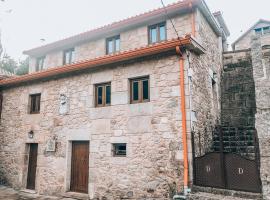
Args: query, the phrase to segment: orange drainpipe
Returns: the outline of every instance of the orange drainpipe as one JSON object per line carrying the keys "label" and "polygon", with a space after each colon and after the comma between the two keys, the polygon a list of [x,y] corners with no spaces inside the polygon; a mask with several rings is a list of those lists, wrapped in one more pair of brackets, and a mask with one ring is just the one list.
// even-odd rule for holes
{"label": "orange drainpipe", "polygon": [[186,108],[185,97],[184,72],[184,59],[181,51],[179,46],[176,47],[176,51],[180,56],[179,62],[180,68],[180,84],[181,100],[181,104],[182,122],[182,138],[183,148],[184,166],[184,187],[185,189],[188,188],[188,175],[189,171],[188,160],[188,154],[187,137],[187,133],[186,114]]}

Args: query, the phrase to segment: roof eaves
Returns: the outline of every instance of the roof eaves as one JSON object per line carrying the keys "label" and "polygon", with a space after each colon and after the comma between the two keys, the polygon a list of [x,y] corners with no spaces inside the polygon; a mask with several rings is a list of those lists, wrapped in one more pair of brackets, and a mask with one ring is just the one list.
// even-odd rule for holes
{"label": "roof eaves", "polygon": [[209,23],[213,29],[215,33],[219,36],[222,36],[222,34],[219,26],[217,22],[214,17],[209,8],[204,0],[201,0],[199,6],[200,9],[207,19]]}
{"label": "roof eaves", "polygon": [[221,27],[220,27],[223,31],[224,32],[226,37],[229,37],[230,36],[230,32],[228,27],[223,17],[223,15],[221,11],[216,11],[218,12],[214,12],[213,14],[216,18]]}
{"label": "roof eaves", "polygon": [[0,81],[0,87],[12,86],[15,85],[27,82],[46,79],[52,77],[82,70],[109,65],[110,64],[121,62],[142,57],[156,54],[164,52],[175,49],[176,46],[185,46],[191,49],[192,44],[195,52],[199,53],[203,53],[204,48],[190,36],[186,36],[186,37],[179,40],[175,39],[157,44],[122,52],[112,55],[108,55],[89,60],[87,60],[72,64],[59,67],[51,68],[44,71],[29,74],[10,78]]}

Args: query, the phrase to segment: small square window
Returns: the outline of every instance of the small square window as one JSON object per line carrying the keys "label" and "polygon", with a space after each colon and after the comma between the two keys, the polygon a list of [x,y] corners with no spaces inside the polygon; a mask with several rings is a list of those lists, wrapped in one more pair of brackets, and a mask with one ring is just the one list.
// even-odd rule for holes
{"label": "small square window", "polygon": [[109,54],[115,53],[120,51],[120,35],[119,35],[109,38],[106,39],[106,53]]}
{"label": "small square window", "polygon": [[75,58],[75,52],[74,48],[70,48],[72,49],[65,50],[63,56],[63,65],[65,65],[73,63]]}
{"label": "small square window", "polygon": [[96,103],[96,107],[100,107],[109,106],[111,103],[111,85],[110,83],[106,83],[104,84],[99,84],[95,86],[95,95]]}
{"label": "small square window", "polygon": [[125,157],[127,154],[127,149],[126,145],[127,147],[126,143],[114,143],[116,144],[112,144],[112,149],[114,158],[115,157]]}
{"label": "small square window", "polygon": [[263,30],[264,34],[270,34],[270,27],[264,27]]}
{"label": "small square window", "polygon": [[166,23],[164,22],[162,23],[157,24],[150,26],[149,27],[149,43],[151,44],[163,41],[167,39],[166,28]]}
{"label": "small square window", "polygon": [[33,94],[31,95],[30,96],[30,114],[36,114],[40,113],[40,106],[41,94]]}
{"label": "small square window", "polygon": [[133,103],[137,103],[148,102],[150,99],[150,92],[149,81],[149,77],[142,77],[144,78],[131,79],[130,82],[130,102]]}
{"label": "small square window", "polygon": [[259,28],[255,29],[255,34],[258,35],[262,35],[263,33],[262,32],[262,28]]}
{"label": "small square window", "polygon": [[37,57],[36,64],[36,71],[42,71],[44,67],[44,65],[45,57],[39,57],[38,59]]}

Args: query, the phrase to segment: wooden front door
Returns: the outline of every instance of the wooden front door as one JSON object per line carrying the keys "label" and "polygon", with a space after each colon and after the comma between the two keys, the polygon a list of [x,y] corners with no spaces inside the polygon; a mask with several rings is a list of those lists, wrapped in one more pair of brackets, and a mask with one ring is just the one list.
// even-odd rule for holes
{"label": "wooden front door", "polygon": [[37,162],[38,148],[38,144],[30,144],[29,156],[28,167],[27,184],[27,189],[31,189],[34,190],[35,188],[36,172]]}
{"label": "wooden front door", "polygon": [[74,192],[88,193],[88,187],[89,167],[89,142],[83,142],[81,141],[79,142],[75,141],[77,142],[72,142],[72,149],[71,168],[71,185],[70,190]]}

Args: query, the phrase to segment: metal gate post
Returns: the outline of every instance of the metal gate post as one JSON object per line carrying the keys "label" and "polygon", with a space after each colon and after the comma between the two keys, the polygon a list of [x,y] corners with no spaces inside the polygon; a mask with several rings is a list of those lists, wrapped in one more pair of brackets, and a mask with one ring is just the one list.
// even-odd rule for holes
{"label": "metal gate post", "polygon": [[193,185],[196,185],[196,169],[197,165],[196,167],[195,156],[195,145],[194,136],[195,132],[193,131],[191,131],[191,136],[192,150],[192,156],[193,170]]}
{"label": "metal gate post", "polygon": [[220,150],[220,158],[221,166],[220,164],[221,168],[221,176],[224,187],[225,188],[227,187],[226,178],[225,165],[224,150],[223,135],[223,131],[221,125],[218,129],[219,134]]}

